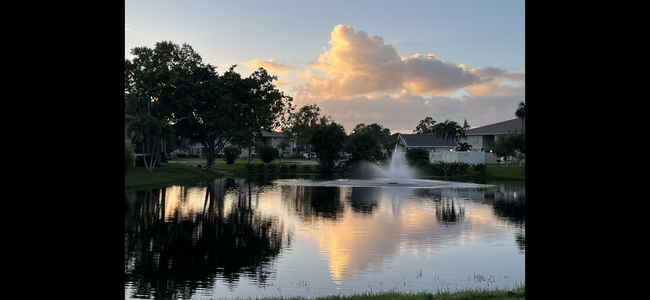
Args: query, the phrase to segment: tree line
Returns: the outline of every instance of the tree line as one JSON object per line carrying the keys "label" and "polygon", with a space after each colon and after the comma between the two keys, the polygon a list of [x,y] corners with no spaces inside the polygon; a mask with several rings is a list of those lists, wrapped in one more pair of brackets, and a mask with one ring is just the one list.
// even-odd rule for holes
{"label": "tree line", "polygon": [[[296,107],[292,104],[293,98],[278,90],[272,82],[278,79],[262,68],[245,78],[235,71],[236,65],[219,75],[217,67],[203,62],[201,56],[188,44],[179,45],[166,41],[156,43],[155,48],[137,47],[132,49],[133,60],[125,59],[125,113],[139,117],[128,129],[127,133],[144,154],[146,169],[150,172],[166,151],[161,150],[166,141],[176,147],[183,144],[201,143],[206,151],[207,171],[214,171],[215,154],[223,151],[226,144],[241,149],[252,149],[255,145],[254,139],[264,130],[280,129],[286,137],[278,148],[288,148],[288,138],[295,138],[298,150],[315,153],[323,172],[331,172],[340,153],[344,151],[352,155],[352,163],[359,161],[381,161],[389,158],[398,142],[397,133],[390,135],[390,129],[378,124],[358,124],[348,135],[342,125],[335,122],[331,116],[323,116],[316,104],[305,105],[295,112]],[[456,142],[465,137],[465,131],[469,128],[466,119],[463,126],[454,121],[449,120],[439,123],[428,116],[418,124],[413,132],[417,134],[433,133],[438,137]],[[517,112],[517,116],[523,115],[521,107]]]}

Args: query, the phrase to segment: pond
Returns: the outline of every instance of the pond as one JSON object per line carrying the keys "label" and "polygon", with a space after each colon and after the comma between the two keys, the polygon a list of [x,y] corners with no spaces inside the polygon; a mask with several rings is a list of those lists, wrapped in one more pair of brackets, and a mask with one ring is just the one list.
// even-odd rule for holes
{"label": "pond", "polygon": [[430,180],[399,184],[363,180],[310,178],[268,179],[221,178],[211,182],[125,193],[125,299],[194,299],[241,298],[342,295],[393,290],[413,292],[492,287],[513,287],[525,281],[525,184],[483,184]]}

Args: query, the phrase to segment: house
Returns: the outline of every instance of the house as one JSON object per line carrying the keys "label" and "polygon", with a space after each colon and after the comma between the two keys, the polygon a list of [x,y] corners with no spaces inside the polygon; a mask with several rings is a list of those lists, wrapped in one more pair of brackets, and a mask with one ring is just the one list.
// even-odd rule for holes
{"label": "house", "polygon": [[132,143],[131,139],[128,135],[127,133],[129,125],[134,121],[138,119],[137,117],[131,115],[125,114],[125,146],[129,146],[133,144]]}
{"label": "house", "polygon": [[[267,145],[271,146],[275,148],[283,141],[285,137],[284,133],[280,132],[261,130],[261,136],[255,136],[255,143],[261,145]],[[296,147],[296,138],[294,137],[287,141],[289,145],[289,147],[282,150],[281,155],[285,156],[293,154]],[[243,148],[240,157],[248,157],[248,149]]]}
{"label": "house", "polygon": [[[510,131],[522,128],[522,120],[518,118],[470,129],[465,132],[466,138],[460,140],[459,142],[464,142],[472,146],[472,151],[483,151],[489,154],[495,140],[501,135],[506,134]],[[485,155],[485,163],[497,163],[497,159],[501,159],[495,155]]]}
{"label": "house", "polygon": [[[281,132],[276,132],[274,131],[270,132],[262,130],[260,136],[255,137],[255,143],[261,145],[269,145],[275,148],[282,142],[284,138],[284,134]],[[294,152],[296,146],[296,142],[295,137],[288,141],[289,145],[289,148],[285,148],[281,154],[285,155],[289,155]],[[205,151],[204,146],[200,143],[192,145],[192,153],[196,155],[205,156]],[[248,148],[242,148],[241,151],[240,158],[248,158]],[[188,154],[187,152],[179,150],[173,152],[175,153],[182,154]],[[227,143],[224,147],[230,146]],[[256,152],[252,149],[254,154]]]}
{"label": "house", "polygon": [[450,149],[455,149],[456,145],[454,141],[439,138],[434,134],[398,134],[398,140],[397,147],[402,148],[398,151],[407,151],[412,148],[421,148],[434,153],[439,153],[445,151],[450,151]]}

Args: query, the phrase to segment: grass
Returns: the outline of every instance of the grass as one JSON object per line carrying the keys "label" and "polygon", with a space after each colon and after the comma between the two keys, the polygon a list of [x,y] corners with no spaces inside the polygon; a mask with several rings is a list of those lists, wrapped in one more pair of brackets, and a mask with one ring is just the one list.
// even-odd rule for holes
{"label": "grass", "polygon": [[[220,170],[231,172],[240,175],[244,175],[249,173],[245,165],[249,162],[246,158],[242,158],[236,159],[234,163],[229,165],[222,159],[218,158],[219,159],[215,159],[215,163],[214,168]],[[284,165],[296,164],[301,165],[300,162],[302,161],[306,161],[306,159],[296,159],[284,158],[280,160],[278,158],[272,162],[278,164],[286,164]],[[255,159],[251,159],[251,165],[257,165],[263,162],[258,158],[253,158]],[[183,159],[176,159],[179,161],[200,161],[205,162],[205,159],[195,159],[197,158],[189,159]],[[278,168],[274,171],[266,171],[266,173],[281,173],[280,168]],[[311,172],[315,172],[315,165],[309,165]],[[303,172],[302,168],[298,166],[297,172]]]}
{"label": "grass", "polygon": [[506,166],[502,164],[500,165],[488,165],[487,171],[487,175],[486,177],[495,179],[508,180],[525,180],[525,163],[520,166],[516,165]]}
{"label": "grass", "polygon": [[[514,299],[525,299],[525,285],[523,284],[511,289],[502,289],[496,288],[494,289],[482,288],[461,290],[453,292],[438,291],[434,293],[426,292],[412,293],[392,291],[377,293],[368,293],[349,295],[346,296],[336,295],[309,298],[305,297],[269,297],[255,298],[255,300],[346,300],[470,300],[489,299],[493,300]],[[238,300],[248,300],[245,298],[238,298]]]}
{"label": "grass", "polygon": [[167,163],[161,163],[161,167],[155,167],[151,173],[147,172],[145,167],[133,167],[128,170],[125,175],[125,190],[163,187],[173,184],[192,183],[200,181],[207,181],[212,180],[221,176],[220,174],[207,172],[205,169],[179,164]]}

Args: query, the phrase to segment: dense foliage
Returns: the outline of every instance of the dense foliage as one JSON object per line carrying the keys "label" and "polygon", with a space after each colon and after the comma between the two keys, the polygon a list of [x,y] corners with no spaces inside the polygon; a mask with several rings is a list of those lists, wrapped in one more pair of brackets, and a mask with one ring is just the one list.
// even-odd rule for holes
{"label": "dense foliage", "polygon": [[335,162],[343,148],[346,141],[347,136],[342,125],[335,123],[331,118],[321,117],[315,125],[313,132],[308,142],[313,147],[313,151],[317,154],[317,159],[324,173],[329,173],[333,171]]}
{"label": "dense foliage", "polygon": [[407,160],[411,163],[416,164],[420,161],[424,161],[428,162],[429,160],[429,151],[419,148],[411,148],[406,152],[405,156]]}
{"label": "dense foliage", "polygon": [[397,142],[397,136],[390,134],[390,129],[386,128],[376,123],[366,125],[362,123],[357,125],[349,136],[344,150],[352,155],[352,162],[359,161],[378,161],[387,159],[391,156]]}
{"label": "dense foliage", "polygon": [[239,147],[229,146],[225,147],[223,151],[224,155],[224,160],[225,160],[227,164],[233,164],[237,158],[238,158],[242,151]]}
{"label": "dense foliage", "polygon": [[202,62],[201,56],[188,45],[179,46],[170,42],[158,42],[153,49],[146,47],[137,47],[132,49],[133,60],[125,59],[125,112],[140,117],[151,116],[157,120],[173,123],[179,136],[188,139],[193,143],[201,143],[205,146],[208,171],[213,170],[215,156],[227,143],[244,148],[252,146],[255,134],[262,129],[271,130],[285,122],[285,116],[290,116],[293,109],[291,105],[292,98],[277,89],[273,83],[277,76],[271,76],[262,67],[245,79],[234,71],[236,64],[221,75],[216,72],[216,67]]}
{"label": "dense foliage", "polygon": [[261,160],[265,163],[268,164],[270,163],[275,159],[279,157],[277,149],[271,146],[267,145],[263,145],[258,147],[259,152]]}

